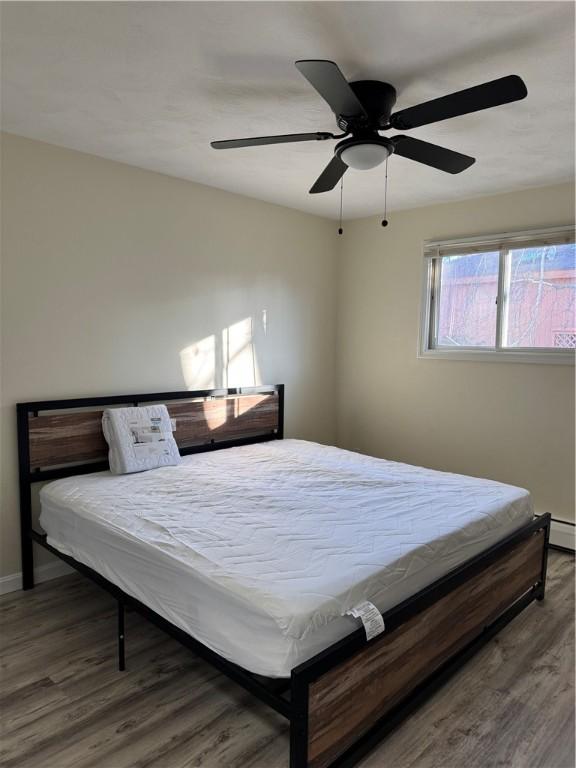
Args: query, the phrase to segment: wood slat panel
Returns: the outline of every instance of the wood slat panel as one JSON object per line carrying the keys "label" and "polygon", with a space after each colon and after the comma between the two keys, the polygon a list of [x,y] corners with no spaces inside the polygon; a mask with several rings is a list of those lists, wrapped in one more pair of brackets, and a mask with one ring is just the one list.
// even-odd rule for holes
{"label": "wood slat panel", "polygon": [[217,441],[249,437],[271,432],[278,427],[278,398],[276,394],[268,395],[245,395],[184,403],[166,404],[171,417],[176,419],[176,430],[174,435],[179,447],[185,447],[215,440]]}
{"label": "wood slat panel", "polygon": [[502,612],[536,583],[541,575],[544,533],[540,531],[518,545],[489,567],[401,626],[388,636],[384,635],[351,658],[331,670],[311,684],[309,698],[309,768],[325,768],[398,703],[414,688],[475,637]]}
{"label": "wood slat panel", "polygon": [[70,463],[106,459],[108,448],[101,429],[102,409],[101,410],[70,413],[60,413],[47,415],[29,416],[29,430],[30,464],[32,468],[47,467]]}
{"label": "wood slat panel", "polygon": [[[167,403],[167,407],[171,417],[176,419],[175,439],[180,448],[235,439],[253,437],[271,432],[279,427],[279,405],[277,393],[259,395],[237,395],[214,399]],[[102,409],[90,411],[58,413],[29,417],[30,468],[43,468],[108,458],[108,448],[101,429]]]}

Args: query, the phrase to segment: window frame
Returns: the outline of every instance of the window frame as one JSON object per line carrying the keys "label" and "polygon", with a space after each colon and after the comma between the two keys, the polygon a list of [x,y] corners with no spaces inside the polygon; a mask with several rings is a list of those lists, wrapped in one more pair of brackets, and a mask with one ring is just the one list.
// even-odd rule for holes
{"label": "window frame", "polygon": [[[559,244],[575,241],[575,227],[571,225],[544,229],[528,230],[446,240],[426,241],[423,249],[424,267],[418,348],[418,358],[477,361],[565,364],[575,365],[576,350],[565,348],[502,347],[503,327],[506,318],[505,307],[508,299],[505,290],[509,265],[508,252],[512,249],[525,246],[531,241],[535,247],[540,240],[543,244],[551,244],[557,238]],[[499,250],[498,290],[496,314],[496,346],[488,347],[440,346],[436,345],[442,259],[449,255],[483,252]]]}

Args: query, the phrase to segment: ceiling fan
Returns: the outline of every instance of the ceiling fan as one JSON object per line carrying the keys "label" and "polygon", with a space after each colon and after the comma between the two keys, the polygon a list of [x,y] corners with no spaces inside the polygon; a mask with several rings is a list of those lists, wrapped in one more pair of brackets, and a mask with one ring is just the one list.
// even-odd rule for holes
{"label": "ceiling fan", "polygon": [[510,75],[390,114],[397,98],[394,86],[385,82],[370,80],[348,82],[335,62],[324,60],[300,60],[295,63],[296,67],[327,103],[335,114],[338,127],[343,133],[337,135],[327,132],[279,135],[210,142],[214,149],[225,149],[317,140],[342,139],[335,147],[334,156],[309,191],[313,194],[328,191],[334,188],[349,167],[364,170],[376,167],[393,153],[452,174],[460,173],[472,165],[475,158],[417,139],[403,135],[384,137],[378,132],[392,129],[403,131],[473,112],[520,100],[526,97],[527,89],[522,79],[516,75]]}

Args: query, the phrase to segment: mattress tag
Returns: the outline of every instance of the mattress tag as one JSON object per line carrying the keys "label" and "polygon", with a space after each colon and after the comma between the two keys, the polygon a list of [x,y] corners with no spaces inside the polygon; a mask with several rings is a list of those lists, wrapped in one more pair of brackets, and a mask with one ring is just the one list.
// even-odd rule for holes
{"label": "mattress tag", "polygon": [[374,604],[368,601],[364,601],[345,613],[361,619],[366,633],[367,640],[369,640],[385,631],[385,624],[381,614]]}
{"label": "mattress tag", "polygon": [[166,440],[166,435],[164,434],[159,426],[153,425],[153,426],[148,427],[132,428],[131,430],[134,444],[160,442]]}
{"label": "mattress tag", "polygon": [[139,459],[143,459],[155,456],[169,455],[170,451],[166,445],[165,441],[156,441],[154,442],[150,442],[134,443],[133,448],[135,457]]}

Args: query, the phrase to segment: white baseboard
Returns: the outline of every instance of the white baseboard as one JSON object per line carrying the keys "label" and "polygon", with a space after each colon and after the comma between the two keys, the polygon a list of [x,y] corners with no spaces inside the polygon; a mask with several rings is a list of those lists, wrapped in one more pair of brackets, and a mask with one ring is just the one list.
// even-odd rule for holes
{"label": "white baseboard", "polygon": [[576,528],[574,525],[558,520],[552,520],[550,538],[550,544],[575,551],[576,535]]}
{"label": "white baseboard", "polygon": [[[56,562],[44,564],[34,569],[35,583],[41,583],[75,572],[72,568],[65,563],[57,560]],[[0,595],[8,593],[22,589],[22,575],[20,571],[0,578]]]}

